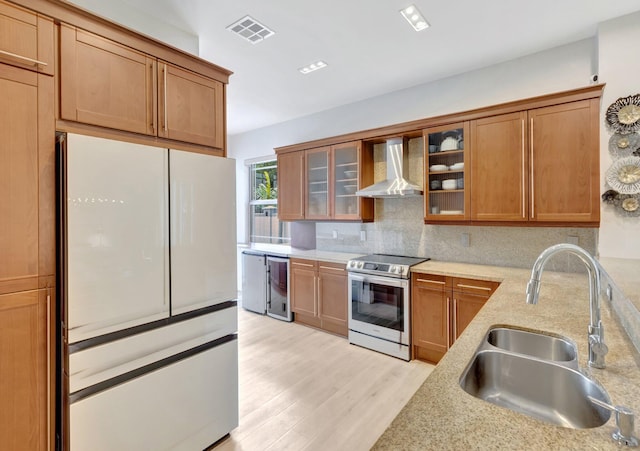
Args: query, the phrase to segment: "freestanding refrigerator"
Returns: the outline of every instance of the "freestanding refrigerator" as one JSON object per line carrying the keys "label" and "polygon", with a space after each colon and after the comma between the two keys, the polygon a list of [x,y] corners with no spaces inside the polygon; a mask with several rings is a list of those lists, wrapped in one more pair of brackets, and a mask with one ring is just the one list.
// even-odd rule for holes
{"label": "freestanding refrigerator", "polygon": [[58,360],[58,439],[71,451],[93,451],[157,449],[190,451],[205,449],[238,426],[238,387],[235,204],[235,161],[224,158],[70,134],[59,136],[60,196],[60,294]]}

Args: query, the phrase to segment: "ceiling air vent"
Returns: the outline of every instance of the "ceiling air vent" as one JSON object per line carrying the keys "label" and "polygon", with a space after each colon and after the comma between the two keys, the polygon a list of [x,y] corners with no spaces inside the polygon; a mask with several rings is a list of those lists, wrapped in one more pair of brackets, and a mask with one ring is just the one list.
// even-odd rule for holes
{"label": "ceiling air vent", "polygon": [[253,44],[255,44],[275,34],[275,32],[271,30],[248,15],[227,27],[227,29],[237,34]]}

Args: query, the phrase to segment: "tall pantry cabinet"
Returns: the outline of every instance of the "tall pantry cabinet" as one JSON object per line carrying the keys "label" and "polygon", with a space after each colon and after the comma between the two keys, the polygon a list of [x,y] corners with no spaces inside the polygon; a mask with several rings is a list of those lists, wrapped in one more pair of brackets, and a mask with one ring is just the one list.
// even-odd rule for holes
{"label": "tall pantry cabinet", "polygon": [[43,450],[51,447],[53,419],[49,412],[53,401],[53,350],[49,339],[55,266],[55,148],[53,55],[54,27],[52,20],[8,3],[0,2],[0,97],[0,122],[3,126],[3,141],[0,147],[0,397],[2,404],[0,411],[0,442],[6,450]]}

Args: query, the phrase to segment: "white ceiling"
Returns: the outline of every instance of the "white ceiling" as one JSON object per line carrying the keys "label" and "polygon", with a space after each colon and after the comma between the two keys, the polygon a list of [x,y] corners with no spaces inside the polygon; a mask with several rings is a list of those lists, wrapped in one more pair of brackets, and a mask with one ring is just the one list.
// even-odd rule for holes
{"label": "white ceiling", "polygon": [[[395,0],[225,0],[124,0],[129,5],[153,17],[200,37],[200,57],[233,71],[228,88],[228,134],[237,134],[390,92],[483,67],[596,35],[598,23],[639,10],[640,0]],[[273,36],[254,46],[226,30],[227,26],[248,14],[277,33]],[[416,33],[398,12],[413,2],[423,13],[431,27]],[[298,68],[320,59],[328,63],[328,68],[306,75],[299,74]]]}

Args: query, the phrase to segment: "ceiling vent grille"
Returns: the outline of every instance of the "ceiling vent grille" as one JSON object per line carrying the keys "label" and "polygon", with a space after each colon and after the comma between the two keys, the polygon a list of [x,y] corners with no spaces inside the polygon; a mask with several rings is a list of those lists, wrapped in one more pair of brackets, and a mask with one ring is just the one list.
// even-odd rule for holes
{"label": "ceiling vent grille", "polygon": [[228,26],[227,29],[239,35],[239,36],[253,44],[260,42],[276,33],[270,29],[249,16],[248,15]]}

